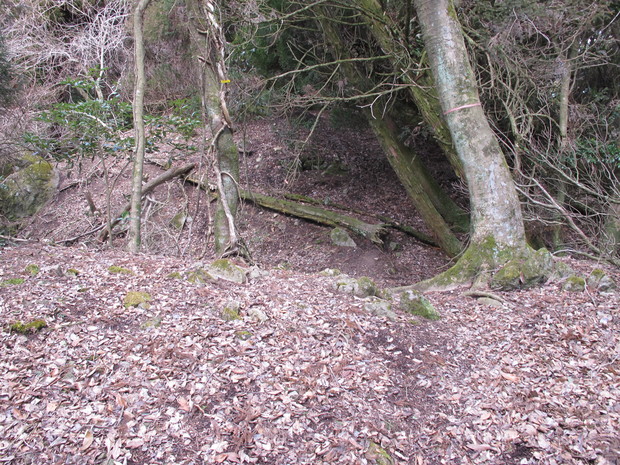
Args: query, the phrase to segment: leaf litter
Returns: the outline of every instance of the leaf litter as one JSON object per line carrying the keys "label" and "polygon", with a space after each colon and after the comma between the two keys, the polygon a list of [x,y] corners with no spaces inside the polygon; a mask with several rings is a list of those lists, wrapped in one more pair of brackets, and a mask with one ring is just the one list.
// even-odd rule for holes
{"label": "leaf litter", "polygon": [[[395,464],[615,464],[620,462],[620,381],[619,300],[616,294],[562,292],[557,282],[532,290],[500,294],[506,305],[495,309],[456,292],[428,295],[443,317],[437,322],[421,321],[399,312],[396,322],[367,313],[361,299],[334,292],[334,278],[274,269],[243,285],[220,281],[197,285],[169,276],[201,265],[173,258],[141,255],[130,257],[119,251],[28,244],[1,249],[0,279],[23,278],[25,283],[0,288],[1,357],[0,362],[0,462],[19,464],[372,464],[380,462],[369,446],[383,449]],[[5,330],[12,322],[45,319],[47,327],[28,335]],[[132,290],[152,295],[150,306],[124,307],[123,297]],[[240,318],[226,321],[218,313],[231,300],[239,303]],[[125,267],[134,274],[110,274],[109,266]],[[33,261],[41,268],[34,277],[23,271]],[[594,267],[582,261],[570,265]]]}

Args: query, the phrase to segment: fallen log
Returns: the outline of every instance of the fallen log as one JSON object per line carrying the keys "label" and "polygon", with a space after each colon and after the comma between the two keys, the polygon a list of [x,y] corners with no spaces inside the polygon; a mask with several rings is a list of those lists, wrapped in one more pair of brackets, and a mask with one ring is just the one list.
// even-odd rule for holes
{"label": "fallen log", "polygon": [[[180,167],[174,167],[169,169],[159,176],[149,182],[143,187],[142,192],[143,197],[147,195],[151,192],[158,186],[178,176],[185,175],[195,168],[195,163],[191,163]],[[131,206],[130,202],[127,202],[121,211],[115,215],[111,223],[110,229],[113,229],[130,210]],[[98,240],[103,241],[107,240],[109,232],[107,227],[99,233]]]}
{"label": "fallen log", "polygon": [[253,192],[241,191],[239,196],[243,199],[265,208],[289,215],[309,220],[321,224],[333,227],[343,227],[379,245],[383,245],[383,239],[387,233],[385,224],[371,224],[355,218],[311,205],[275,198]]}
{"label": "fallen log", "polygon": [[366,212],[351,208],[344,205],[332,202],[322,202],[319,200],[303,195],[288,193],[284,193],[285,198],[293,201],[297,201],[314,205],[323,205],[358,214],[368,216],[372,216],[382,221],[385,226],[398,230],[417,239],[421,242],[434,247],[439,247],[438,243],[431,237],[421,232],[416,230],[409,226],[403,225],[391,218],[384,216],[370,214]]}

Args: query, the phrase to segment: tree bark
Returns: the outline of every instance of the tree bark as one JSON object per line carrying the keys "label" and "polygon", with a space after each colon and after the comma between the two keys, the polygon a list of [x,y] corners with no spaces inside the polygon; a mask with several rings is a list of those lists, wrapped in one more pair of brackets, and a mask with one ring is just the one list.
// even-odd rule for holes
{"label": "tree bark", "polygon": [[143,30],[143,15],[151,0],[139,0],[134,13],[133,22],[135,66],[135,77],[133,107],[133,115],[135,134],[134,161],[133,166],[131,200],[129,228],[129,250],[133,253],[139,252],[141,243],[141,208],[143,167],[145,148],[144,101],[145,76],[144,65],[145,56]]}
{"label": "tree bark", "polygon": [[196,51],[204,55],[197,57],[200,62],[203,106],[212,136],[211,149],[216,155],[216,181],[219,193],[218,204],[214,217],[215,253],[220,256],[238,252],[238,240],[235,223],[235,219],[239,201],[238,183],[239,177],[239,168],[238,151],[233,139],[232,125],[226,104],[226,86],[229,81],[226,74],[225,57],[225,38],[219,22],[219,5],[213,0],[189,0],[188,4],[191,14],[194,27],[192,37]]}
{"label": "tree bark", "polygon": [[[469,191],[472,214],[472,233],[469,247],[453,268],[426,283],[431,286],[449,287],[470,282],[480,273],[490,274],[509,262],[521,267],[534,253],[527,245],[519,199],[507,164],[498,142],[485,116],[480,103],[474,76],[468,57],[461,28],[451,0],[414,0],[442,109],[462,164]],[[544,261],[543,267],[548,267],[548,261]],[[541,269],[541,275],[550,271]]]}

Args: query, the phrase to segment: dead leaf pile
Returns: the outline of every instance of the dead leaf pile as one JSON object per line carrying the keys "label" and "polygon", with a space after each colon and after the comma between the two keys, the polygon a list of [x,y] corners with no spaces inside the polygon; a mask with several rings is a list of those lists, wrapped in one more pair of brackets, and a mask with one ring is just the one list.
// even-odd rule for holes
{"label": "dead leaf pile", "polygon": [[[617,463],[620,458],[620,381],[619,304],[617,295],[561,293],[556,284],[527,292],[502,294],[509,306],[497,309],[479,305],[474,299],[453,294],[429,296],[444,316],[440,322],[421,322],[401,313],[395,322],[364,312],[364,301],[334,292],[333,278],[281,270],[270,271],[244,285],[220,281],[197,285],[176,277],[201,265],[170,258],[30,244],[1,250],[0,281],[23,277],[24,283],[0,287],[0,462],[19,464],[201,464],[209,463],[290,464],[374,464],[378,459],[368,446],[385,449],[395,464],[476,463]],[[44,319],[48,326],[33,334],[19,334],[5,330],[12,322]],[[123,298],[130,291],[147,292],[152,298],[148,305],[125,308]],[[222,319],[220,310],[232,301],[238,302],[240,319]],[[26,265],[37,264],[41,271],[33,276],[24,272]],[[121,267],[134,273],[110,273],[110,266]]]}

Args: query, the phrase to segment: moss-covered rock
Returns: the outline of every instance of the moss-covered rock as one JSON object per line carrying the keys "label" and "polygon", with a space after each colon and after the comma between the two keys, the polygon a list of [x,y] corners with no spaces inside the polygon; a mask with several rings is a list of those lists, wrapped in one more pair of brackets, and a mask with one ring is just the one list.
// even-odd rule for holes
{"label": "moss-covered rock", "polygon": [[567,278],[562,285],[562,290],[569,292],[581,292],[585,291],[586,285],[586,281],[583,277],[574,275]]}
{"label": "moss-covered rock", "polygon": [[78,276],[80,273],[80,271],[76,269],[72,268],[70,268],[66,270],[67,275],[74,276]]}
{"label": "moss-covered rock", "polygon": [[35,276],[40,272],[40,268],[38,265],[34,264],[30,264],[25,267],[24,271],[31,276]]}
{"label": "moss-covered rock", "polygon": [[228,301],[224,307],[220,309],[219,316],[225,321],[232,321],[241,319],[240,312],[241,306],[240,302],[236,301]]}
{"label": "moss-covered rock", "polygon": [[235,264],[227,259],[219,259],[210,264],[207,269],[209,274],[220,279],[241,284],[246,282],[247,278],[247,270]]}
{"label": "moss-covered rock", "polygon": [[14,332],[22,334],[28,334],[35,333],[39,331],[48,326],[45,320],[41,319],[36,319],[32,321],[27,323],[19,321],[12,323],[8,328],[10,332]]}
{"label": "moss-covered rock", "polygon": [[25,155],[20,162],[22,168],[0,181],[0,214],[10,221],[14,221],[34,215],[37,211],[51,199],[58,185],[59,179],[51,164],[40,157],[33,155]]}
{"label": "moss-covered rock", "polygon": [[358,297],[363,297],[361,298],[377,295],[378,289],[374,281],[367,277],[362,277],[358,279],[352,278],[345,275],[340,275],[335,283],[335,289],[340,292],[352,294]]}
{"label": "moss-covered rock", "polygon": [[125,295],[123,302],[125,308],[137,307],[139,306],[146,309],[150,308],[150,302],[152,298],[150,294],[146,292],[134,291],[130,291]]}
{"label": "moss-covered rock", "polygon": [[430,302],[420,293],[414,290],[407,290],[400,295],[400,307],[406,312],[432,320],[439,320],[441,317],[439,313]]}
{"label": "moss-covered rock", "polygon": [[370,441],[368,448],[366,451],[365,456],[369,461],[369,463],[376,465],[394,465],[395,461],[388,452],[377,444],[372,441]]}
{"label": "moss-covered rock", "polygon": [[113,274],[134,275],[135,273],[131,270],[118,266],[113,265],[109,267],[108,268],[108,272],[112,274]]}
{"label": "moss-covered rock", "polygon": [[388,319],[391,321],[396,321],[397,317],[396,313],[392,310],[392,306],[391,302],[387,301],[375,296],[370,296],[365,299],[364,305],[364,309],[369,312],[377,316]]}
{"label": "moss-covered rock", "polygon": [[587,284],[590,288],[594,288],[600,292],[608,292],[614,290],[617,286],[613,279],[602,270],[597,268],[593,270],[587,279]]}
{"label": "moss-covered rock", "polygon": [[179,272],[171,272],[165,277],[169,279],[174,279],[179,280],[183,279],[183,275]]}
{"label": "moss-covered rock", "polygon": [[349,247],[353,248],[357,247],[356,243],[351,237],[345,229],[336,227],[330,233],[330,238],[332,242],[336,245],[340,247]]}
{"label": "moss-covered rock", "polygon": [[197,269],[187,272],[185,276],[188,281],[193,284],[204,284],[208,282],[215,281],[215,278],[203,269],[197,267]]}

